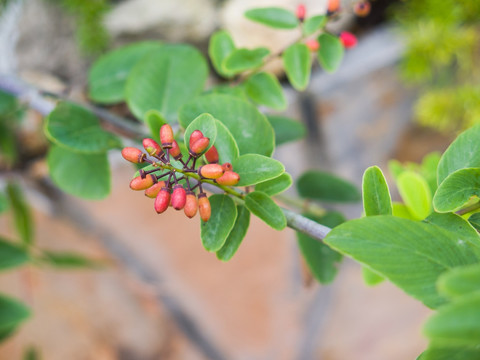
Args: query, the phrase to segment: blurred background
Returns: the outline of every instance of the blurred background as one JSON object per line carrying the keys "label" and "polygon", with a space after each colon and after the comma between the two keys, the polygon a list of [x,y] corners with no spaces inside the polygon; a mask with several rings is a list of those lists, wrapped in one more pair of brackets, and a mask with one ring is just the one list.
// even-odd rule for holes
{"label": "blurred background", "polygon": [[[359,264],[345,258],[334,283],[322,286],[313,281],[302,261],[293,230],[274,231],[254,217],[243,244],[232,260],[224,264],[202,248],[199,235],[198,217],[188,222],[181,213],[168,212],[158,218],[149,200],[128,190],[132,169],[117,153],[110,154],[114,173],[112,193],[105,201],[83,201],[60,192],[49,179],[45,157],[47,141],[43,134],[41,114],[24,108],[20,121],[11,121],[4,113],[0,119],[0,188],[11,180],[22,188],[31,213],[35,243],[46,250],[74,252],[109,264],[101,269],[73,270],[30,266],[0,274],[0,291],[20,299],[34,311],[13,337],[0,344],[0,359],[19,360],[32,348],[46,360],[260,359],[389,360],[415,359],[427,345],[420,328],[430,311],[387,282],[371,288],[364,285]],[[285,114],[302,122],[308,131],[304,139],[277,147],[274,157],[282,161],[294,179],[305,170],[314,168],[330,171],[360,186],[364,169],[377,164],[385,171],[394,196],[398,198],[387,164],[389,159],[418,162],[431,151],[443,151],[460,130],[474,124],[480,113],[480,91],[478,80],[480,4],[479,0],[446,1],[422,0],[374,0],[368,17],[357,18],[350,9],[354,1],[343,0],[344,14],[329,27],[333,33],[348,30],[359,36],[358,46],[348,51],[338,72],[328,75],[315,65],[308,90],[299,94],[284,81],[289,106]],[[209,36],[220,28],[230,31],[238,47],[268,46],[273,51],[283,48],[296,37],[295,32],[272,30],[243,18],[243,13],[252,7],[277,6],[295,10],[299,0],[2,0],[0,4],[0,75],[14,74],[40,89],[85,102],[88,67],[104,51],[139,40],[151,39],[194,44],[206,55]],[[0,214],[0,236],[11,239],[17,236],[10,211]],[[327,0],[306,0],[307,14],[325,13]],[[362,204],[335,206],[350,218],[361,217]],[[112,110],[121,115],[127,112],[121,104]],[[278,63],[270,69],[284,78]],[[210,85],[221,81],[211,74]]]}

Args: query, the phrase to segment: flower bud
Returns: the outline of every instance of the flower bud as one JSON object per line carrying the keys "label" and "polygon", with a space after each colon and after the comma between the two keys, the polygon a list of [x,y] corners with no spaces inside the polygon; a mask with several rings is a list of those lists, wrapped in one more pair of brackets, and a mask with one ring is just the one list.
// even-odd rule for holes
{"label": "flower bud", "polygon": [[150,187],[156,183],[157,183],[157,179],[155,175],[151,174],[147,174],[145,178],[143,178],[140,176],[133,178],[130,183],[130,188],[133,190],[144,190]]}
{"label": "flower bud", "polygon": [[371,5],[369,1],[362,0],[354,4],[354,13],[359,17],[365,17],[369,15],[371,9]]}
{"label": "flower bud", "polygon": [[210,203],[205,193],[201,193],[199,194],[198,195],[198,206],[201,219],[205,222],[206,222],[210,219],[211,213],[211,208]]}
{"label": "flower bud", "polygon": [[296,11],[296,15],[299,21],[302,22],[304,21],[306,13],[306,9],[304,4],[299,4],[297,7]]}
{"label": "flower bud", "polygon": [[178,160],[179,159],[182,157],[181,151],[177,142],[175,140],[172,142],[172,146],[170,150],[169,149],[169,154],[174,157],[174,159]]}
{"label": "flower bud", "polygon": [[155,210],[158,214],[162,213],[167,210],[168,207],[170,202],[170,192],[168,188],[166,187],[162,187],[158,193],[155,199],[154,206]]}
{"label": "flower bud", "polygon": [[186,192],[182,185],[178,184],[174,186],[173,191],[171,198],[171,202],[172,206],[175,210],[180,210],[184,208],[186,201]]}
{"label": "flower bud", "polygon": [[340,6],[340,0],[329,0],[328,3],[327,11],[327,15],[331,15],[339,10]]}
{"label": "flower bud", "polygon": [[345,48],[348,49],[353,47],[356,46],[357,42],[357,39],[355,35],[349,32],[348,32],[345,31],[340,34],[340,39]]}
{"label": "flower bud", "polygon": [[227,162],[227,163],[222,164],[222,169],[225,171],[231,171],[233,168],[232,164]]}
{"label": "flower bud", "polygon": [[218,151],[217,150],[215,146],[213,146],[205,153],[205,157],[208,163],[218,163],[219,159]]}
{"label": "flower bud", "polygon": [[197,157],[201,155],[207,148],[209,144],[210,141],[209,138],[203,137],[195,141],[195,142],[190,148],[190,153],[193,157]]}
{"label": "flower bud", "polygon": [[205,137],[204,136],[203,134],[200,130],[196,130],[191,133],[189,141],[189,148],[191,149],[194,143],[201,138]]}
{"label": "flower bud", "polygon": [[195,195],[192,191],[190,191],[186,193],[186,200],[184,208],[184,212],[185,214],[188,218],[192,218],[196,215],[198,207],[198,204],[197,199]]}
{"label": "flower bud", "polygon": [[315,39],[310,39],[306,41],[305,44],[309,49],[312,52],[317,52],[320,47],[320,46],[319,42]]}
{"label": "flower bud", "polygon": [[205,178],[212,179],[216,179],[222,176],[224,172],[224,171],[221,165],[217,164],[208,164],[200,167],[198,170],[199,175],[200,175]]}
{"label": "flower bud", "polygon": [[236,185],[239,181],[240,180],[240,176],[236,172],[230,171],[225,171],[225,172],[220,178],[216,179],[216,182],[221,185],[232,186]]}
{"label": "flower bud", "polygon": [[140,150],[136,148],[130,147],[127,147],[123,148],[121,153],[122,153],[123,158],[133,163],[143,163],[145,159],[145,154]]}
{"label": "flower bud", "polygon": [[164,181],[160,181],[158,182],[147,189],[145,191],[145,196],[149,197],[150,198],[155,198],[161,189],[161,188],[166,186]]}
{"label": "flower bud", "polygon": [[161,156],[163,153],[163,151],[159,144],[154,140],[149,138],[144,138],[142,144],[145,149],[150,156]]}
{"label": "flower bud", "polygon": [[161,143],[163,148],[168,149],[172,147],[172,144],[174,140],[173,130],[171,126],[168,124],[164,124],[160,129],[160,137]]}

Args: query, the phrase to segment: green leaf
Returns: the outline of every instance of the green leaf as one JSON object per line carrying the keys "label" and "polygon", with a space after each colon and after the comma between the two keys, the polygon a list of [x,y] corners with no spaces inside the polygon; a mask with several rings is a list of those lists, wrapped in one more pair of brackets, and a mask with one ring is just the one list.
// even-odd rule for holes
{"label": "green leaf", "polygon": [[267,118],[272,126],[274,130],[275,134],[275,142],[276,146],[289,142],[298,140],[306,136],[306,128],[301,122],[282,116],[271,115],[267,115]]}
{"label": "green leaf", "polygon": [[16,229],[24,245],[28,246],[33,243],[33,222],[30,208],[25,199],[21,188],[17,185],[13,183],[8,183],[6,190],[7,195],[9,200],[10,207],[13,213],[14,221]]}
{"label": "green leaf", "polygon": [[327,16],[323,15],[316,15],[305,20],[303,26],[303,34],[307,36],[311,35],[322,28],[327,22]]}
{"label": "green leaf", "polygon": [[218,259],[224,261],[228,261],[231,259],[238,249],[247,232],[249,226],[250,220],[250,213],[246,207],[238,204],[237,209],[237,217],[234,226],[221,249],[216,253]]}
{"label": "green leaf", "polygon": [[[308,267],[317,281],[323,284],[331,283],[334,279],[338,271],[338,266],[342,259],[342,255],[330,248],[322,242],[312,238],[309,236],[300,232],[296,232],[299,247]],[[321,224],[332,228],[344,222],[345,219],[341,213],[335,212],[330,212],[322,217],[317,217],[307,214],[303,214],[308,218]]]}
{"label": "green leaf", "polygon": [[216,252],[222,248],[234,226],[237,215],[237,209],[233,200],[228,195],[222,195],[216,194],[209,197],[211,208],[211,217],[207,222],[201,221],[201,237],[204,248],[210,252]]}
{"label": "green leaf", "polygon": [[88,76],[89,98],[95,102],[107,104],[117,103],[124,101],[124,90],[127,77],[137,62],[150,52],[161,47],[161,44],[157,42],[140,42],[117,49],[102,56],[94,63],[90,69]]}
{"label": "green leaf", "polygon": [[233,136],[226,126],[220,121],[216,119],[217,136],[214,144],[218,152],[219,156],[219,162],[222,164],[227,162],[232,164],[239,156],[239,151],[238,146]]}
{"label": "green leaf", "polygon": [[222,85],[217,85],[205,91],[202,95],[219,94],[227,95],[235,97],[247,102],[250,101],[245,91],[243,84],[239,84],[234,86],[230,85],[224,85],[220,84]]}
{"label": "green leaf", "polygon": [[245,205],[251,212],[262,220],[268,225],[273,228],[277,230],[281,230],[285,228],[287,224],[286,219],[280,207],[266,194],[258,191],[253,191],[255,192],[248,193],[245,198]]}
{"label": "green leaf", "polygon": [[461,267],[457,267],[441,275],[437,282],[437,287],[440,293],[452,298],[461,296],[476,292],[480,292],[480,265],[478,264]]}
{"label": "green leaf", "polygon": [[12,298],[0,294],[0,334],[2,339],[11,334],[15,331],[18,325],[30,317],[31,313],[29,309],[25,305],[18,301]]}
{"label": "green leaf", "polygon": [[397,160],[393,159],[388,161],[388,166],[390,174],[392,175],[396,182],[401,173],[402,173],[406,170],[404,166]]}
{"label": "green leaf", "polygon": [[50,176],[60,189],[72,195],[87,199],[103,199],[110,193],[111,187],[111,176],[108,161],[106,154],[84,154],[72,152],[58,146],[52,145],[50,148],[47,159]]}
{"label": "green leaf", "polygon": [[259,183],[255,186],[255,191],[260,191],[268,195],[272,196],[280,193],[286,190],[292,185],[293,181],[291,175],[287,173],[284,173],[279,176],[267,181]]}
{"label": "green leaf", "polygon": [[98,268],[102,266],[100,262],[90,259],[82,255],[74,253],[68,252],[57,252],[43,251],[42,261],[54,267],[66,269],[87,268]]}
{"label": "green leaf", "polygon": [[376,166],[372,166],[366,170],[363,176],[363,203],[366,216],[381,215],[392,215],[392,202],[388,186],[384,176],[380,168]]}
{"label": "green leaf", "polygon": [[228,71],[222,66],[223,62],[235,49],[235,45],[230,35],[227,31],[216,31],[210,38],[208,53],[214,67],[217,73],[227,78],[232,77],[234,74]]}
{"label": "green leaf", "polygon": [[452,347],[448,348],[442,347],[437,347],[433,346],[435,347],[430,348],[421,355],[417,360],[476,360],[480,359],[480,349],[472,347],[468,348],[462,347],[463,348]]}
{"label": "green leaf", "polygon": [[298,192],[301,197],[313,199],[330,202],[354,202],[362,200],[361,194],[358,189],[354,185],[347,181],[332,174],[326,172],[315,170],[311,170],[302,174],[298,179],[296,183]]}
{"label": "green leaf", "polygon": [[385,279],[383,276],[377,273],[371,269],[365,266],[362,266],[362,277],[364,281],[367,286],[375,286],[383,282]]}
{"label": "green leaf", "polygon": [[158,142],[160,142],[160,137],[159,135],[160,129],[164,124],[168,124],[166,120],[161,113],[157,110],[150,110],[146,112],[144,120],[150,131],[152,138]]}
{"label": "green leaf", "polygon": [[299,24],[297,17],[291,12],[285,9],[277,7],[266,7],[264,8],[257,8],[249,10],[245,13],[245,17],[251,20],[273,28],[282,29],[293,29],[300,25]]}
{"label": "green leaf", "polygon": [[1,122],[2,118],[0,116],[0,157],[3,162],[10,166],[14,164],[18,157],[18,153],[17,144],[15,138],[15,132],[14,128],[11,123],[8,123],[9,119],[6,123]]}
{"label": "green leaf", "polygon": [[421,220],[428,216],[432,210],[432,196],[428,184],[422,176],[412,171],[408,170],[400,174],[397,179],[397,186],[400,194],[410,212],[417,220]]}
{"label": "green leaf", "polygon": [[215,142],[217,134],[216,121],[214,117],[208,113],[204,113],[196,117],[188,126],[185,131],[184,138],[185,146],[189,149],[189,142],[191,134],[196,130],[200,130],[204,136],[210,139],[209,145],[205,151],[211,148]]}
{"label": "green leaf", "polygon": [[319,62],[322,66],[327,72],[335,72],[340,65],[344,55],[344,47],[338,37],[327,33],[323,33],[318,37],[318,41],[320,46],[317,53]]}
{"label": "green leaf", "polygon": [[24,264],[28,262],[29,258],[28,254],[25,249],[15,245],[8,241],[0,237],[0,270],[4,270],[19,266]]}
{"label": "green leaf", "polygon": [[118,137],[109,132],[103,130],[98,119],[94,114],[80,106],[65,102],[60,102],[46,119],[44,128],[46,136],[53,142],[58,145],[65,147],[72,151],[84,153],[101,153],[113,148],[121,148],[122,144]]}
{"label": "green leaf", "polygon": [[263,62],[264,57],[268,55],[270,52],[266,47],[260,47],[255,49],[249,50],[251,49],[242,48],[233,50],[224,60],[221,66],[228,72],[233,74],[237,74],[247,70],[251,70],[261,66]]}
{"label": "green leaf", "polygon": [[254,154],[247,154],[239,157],[232,163],[234,171],[240,175],[240,180],[237,186],[249,186],[275,178],[282,174],[285,170],[283,164],[276,160],[262,155]]}
{"label": "green leaf", "polygon": [[25,351],[23,358],[23,360],[39,360],[41,359],[39,353],[35,348],[31,347]]}
{"label": "green leaf", "polygon": [[468,218],[469,223],[477,230],[480,230],[480,213],[476,213],[472,215]]}
{"label": "green leaf", "polygon": [[440,153],[436,152],[432,152],[424,157],[422,160],[421,167],[420,166],[421,173],[427,182],[430,188],[432,194],[434,194],[437,188],[437,171],[439,162],[441,157]]}
{"label": "green leaf", "polygon": [[297,43],[290,46],[283,52],[282,57],[286,74],[290,83],[296,90],[301,91],[305,90],[309,82],[311,69],[311,54],[309,48],[304,43]]}
{"label": "green leaf", "polygon": [[438,187],[433,199],[433,206],[437,212],[454,212],[461,209],[470,199],[473,196],[480,197],[480,168],[464,168],[449,174]]}
{"label": "green leaf", "polygon": [[18,102],[16,97],[10,94],[0,90],[0,117],[5,116],[9,116],[17,110],[18,106]]}
{"label": "green leaf", "polygon": [[427,337],[435,343],[439,343],[445,346],[480,346],[480,293],[475,293],[455,299],[455,301],[440,308],[439,311],[428,319],[424,327],[424,332]]}
{"label": "green leaf", "polygon": [[138,119],[144,119],[145,113],[150,110],[155,109],[159,111],[170,124],[177,121],[177,112],[179,108],[197,95],[201,93],[208,75],[208,69],[206,61],[200,52],[190,45],[177,44],[175,45],[166,45],[157,50],[152,51],[135,65],[127,79],[125,94],[127,103],[130,109]]}
{"label": "green leaf", "polygon": [[438,293],[434,283],[439,275],[445,271],[457,266],[472,264],[478,261],[473,254],[470,243],[459,242],[455,233],[447,231],[436,225],[418,222],[386,215],[380,215],[353,220],[334,228],[327,236],[325,240],[326,244],[364,264],[391,281],[410,295],[419,300],[429,307],[434,308],[445,303],[445,298]]}
{"label": "green leaf", "polygon": [[413,220],[417,220],[416,219],[410,212],[405,204],[397,202],[392,202],[392,207],[393,215],[397,217]]}
{"label": "green leaf", "polygon": [[287,106],[287,102],[281,86],[276,77],[269,73],[264,72],[260,72],[250,77],[249,77],[245,83],[246,92],[249,97],[258,104],[266,106],[276,110],[284,110]]}
{"label": "green leaf", "polygon": [[261,114],[255,106],[241,99],[226,95],[212,94],[197,98],[183,107],[180,111],[179,116],[182,127],[186,128],[192,120],[201,114],[206,112],[210,114],[225,125],[236,140],[241,155],[251,153],[256,153],[270,157],[274,149],[274,134],[273,129],[268,121],[263,114]]}
{"label": "green leaf", "polygon": [[5,194],[1,192],[0,193],[0,214],[6,212],[9,208],[9,201]]}

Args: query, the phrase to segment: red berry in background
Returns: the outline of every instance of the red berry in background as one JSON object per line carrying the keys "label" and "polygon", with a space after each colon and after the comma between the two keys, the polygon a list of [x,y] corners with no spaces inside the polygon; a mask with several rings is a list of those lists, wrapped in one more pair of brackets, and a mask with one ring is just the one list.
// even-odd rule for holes
{"label": "red berry in background", "polygon": [[224,171],[224,170],[221,165],[217,164],[209,164],[201,166],[198,170],[198,172],[202,177],[210,179],[215,179],[219,178],[223,175]]}
{"label": "red berry in background", "polygon": [[329,15],[334,13],[338,11],[340,7],[340,0],[330,0],[328,1],[327,14]]}
{"label": "red berry in background", "polygon": [[166,186],[165,182],[164,181],[160,181],[158,182],[147,189],[145,191],[145,196],[146,196],[150,198],[155,198],[161,189],[161,188]]}
{"label": "red berry in background", "polygon": [[197,199],[194,193],[190,191],[186,193],[186,200],[184,208],[184,212],[187,217],[192,218],[196,215],[198,208],[198,204]]}
{"label": "red berry in background", "polygon": [[133,190],[144,190],[150,187],[156,183],[157,181],[156,176],[151,174],[147,174],[145,178],[143,178],[140,176],[133,178],[130,183],[130,188]]}
{"label": "red berry in background", "polygon": [[354,4],[354,13],[359,17],[365,17],[369,15],[371,10],[371,5],[369,1],[366,1],[362,0]]}
{"label": "red berry in background", "polygon": [[190,148],[190,154],[195,157],[197,157],[201,155],[207,148],[209,146],[209,142],[210,142],[209,138],[203,137],[194,142],[192,146]]}
{"label": "red berry in background", "polygon": [[222,164],[222,169],[225,171],[231,171],[233,168],[232,164],[227,162],[227,163]]}
{"label": "red berry in background", "polygon": [[186,201],[186,192],[182,185],[178,184],[174,186],[173,191],[171,197],[171,203],[172,207],[176,210],[180,210],[184,208]]}
{"label": "red berry in background", "polygon": [[140,150],[136,148],[130,147],[127,147],[123,148],[121,153],[122,153],[123,158],[133,163],[143,163],[145,159],[145,154]]}
{"label": "red berry in background", "polygon": [[181,151],[177,142],[175,140],[172,142],[172,146],[170,150],[169,151],[170,155],[171,155],[177,160],[181,158],[182,156]]}
{"label": "red berry in background", "polygon": [[205,157],[208,163],[218,163],[219,159],[219,157],[217,149],[216,150],[215,146],[213,146],[205,153]]}
{"label": "red berry in background", "polygon": [[189,139],[189,148],[191,149],[194,143],[198,140],[204,137],[202,132],[200,130],[196,130],[192,132]]}
{"label": "red berry in background", "polygon": [[312,52],[317,52],[320,47],[320,46],[319,42],[315,39],[310,39],[306,41],[305,44],[309,49]]}
{"label": "red berry in background", "polygon": [[167,210],[168,207],[170,202],[170,192],[168,188],[164,187],[162,187],[158,193],[155,199],[154,206],[155,210],[158,214],[162,213]]}
{"label": "red berry in background", "polygon": [[240,176],[236,172],[230,171],[225,171],[225,172],[220,178],[216,179],[216,182],[221,185],[232,186],[236,185],[239,181],[240,180]]}
{"label": "red berry in background", "polygon": [[340,34],[340,39],[343,45],[346,49],[352,48],[352,47],[356,46],[357,42],[357,40],[356,36],[349,32],[348,32],[345,31]]}
{"label": "red berry in background", "polygon": [[211,215],[211,208],[210,203],[205,193],[200,193],[198,196],[198,207],[201,219],[205,222],[206,222],[210,219]]}
{"label": "red berry in background", "polygon": [[171,126],[168,124],[164,124],[160,129],[160,137],[161,143],[163,148],[171,148],[174,140],[173,130]]}
{"label": "red berry in background", "polygon": [[143,146],[149,155],[152,156],[158,155],[159,156],[163,154],[163,151],[158,143],[154,140],[149,138],[144,138],[142,144],[144,145]]}
{"label": "red berry in background", "polygon": [[296,15],[299,21],[302,22],[304,21],[306,14],[306,8],[304,4],[299,4],[297,7],[296,11]]}

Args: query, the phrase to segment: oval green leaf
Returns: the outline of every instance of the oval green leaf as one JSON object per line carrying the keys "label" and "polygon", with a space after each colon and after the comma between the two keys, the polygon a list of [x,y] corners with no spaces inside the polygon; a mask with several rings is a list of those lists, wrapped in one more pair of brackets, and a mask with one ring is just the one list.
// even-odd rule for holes
{"label": "oval green leaf", "polygon": [[380,168],[376,166],[372,166],[366,170],[363,176],[363,182],[362,186],[363,190],[363,199],[364,209],[366,216],[381,215],[392,215],[392,202],[388,186],[385,178]]}
{"label": "oval green leaf", "polygon": [[290,46],[283,52],[282,57],[286,74],[290,83],[296,90],[301,91],[305,90],[309,82],[311,69],[311,54],[309,49],[304,43],[297,43]]}
{"label": "oval green leaf", "polygon": [[208,53],[213,65],[218,74],[228,78],[234,75],[234,74],[228,71],[222,66],[223,62],[235,49],[235,45],[230,35],[227,31],[217,31],[211,36],[209,44]]}
{"label": "oval green leaf", "polygon": [[152,138],[158,142],[160,142],[160,134],[159,136],[160,129],[164,124],[168,124],[166,120],[161,113],[157,110],[149,110],[145,115],[145,122],[147,125],[150,131]]}
{"label": "oval green leaf", "polygon": [[480,213],[475,213],[469,217],[468,220],[471,225],[478,231],[480,231]]}
{"label": "oval green leaf", "polygon": [[238,146],[233,136],[226,126],[220,121],[216,119],[217,136],[214,144],[218,152],[219,156],[219,162],[222,164],[227,162],[229,163],[233,163],[233,161],[239,157],[239,151]]}
{"label": "oval green leaf", "polygon": [[191,134],[196,130],[200,130],[203,134],[203,136],[210,139],[209,145],[205,151],[212,147],[215,142],[217,135],[216,121],[214,117],[208,113],[204,113],[196,117],[188,126],[185,131],[184,138],[185,145],[189,150],[189,142]]}
{"label": "oval green leaf", "polygon": [[417,219],[413,216],[412,216],[408,209],[408,208],[405,204],[397,202],[393,202],[392,205],[392,212],[394,216],[398,217],[412,220],[416,220]]}
{"label": "oval green leaf", "polygon": [[327,72],[335,72],[340,65],[344,55],[344,47],[339,38],[338,37],[327,33],[323,33],[318,37],[318,41],[320,45],[320,47],[317,53],[318,61]]}
{"label": "oval green leaf", "polygon": [[476,292],[480,292],[480,265],[478,264],[468,266],[455,268],[441,275],[437,282],[437,286],[440,292],[451,298],[457,297]]}
{"label": "oval green leaf", "polygon": [[276,110],[284,110],[287,106],[287,102],[281,86],[276,77],[271,74],[264,72],[260,72],[250,77],[245,83],[245,89],[248,96],[255,102],[261,105],[264,105]]}
{"label": "oval green leaf", "polygon": [[234,137],[238,146],[241,155],[251,153],[256,153],[270,157],[274,149],[274,134],[273,129],[268,121],[263,114],[261,114],[255,106],[241,99],[227,95],[217,94],[212,94],[199,97],[182,107],[179,114],[180,123],[185,129],[191,121],[199,115],[206,112],[210,114],[225,125]]}
{"label": "oval green leaf", "polygon": [[20,236],[23,243],[28,246],[33,243],[33,235],[34,231],[33,226],[33,222],[30,208],[27,202],[24,197],[22,189],[17,185],[13,183],[7,183],[6,191],[9,202],[10,207],[13,213],[15,227],[17,232]]}
{"label": "oval green leaf", "polygon": [[121,148],[122,144],[118,137],[109,132],[103,130],[98,119],[94,114],[82,107],[66,102],[60,102],[46,119],[44,128],[46,136],[53,142],[76,152],[87,153],[100,153],[115,148]]}
{"label": "oval green leaf", "polygon": [[480,168],[464,168],[449,174],[442,183],[440,183],[433,199],[433,206],[437,212],[454,212],[461,209],[469,200],[473,196],[480,197]]}
{"label": "oval green leaf", "polygon": [[237,217],[234,226],[221,249],[216,253],[218,259],[224,261],[228,261],[231,259],[238,249],[247,232],[249,226],[250,220],[250,213],[245,206],[237,205]]}
{"label": "oval green leaf", "polygon": [[4,335],[10,335],[18,326],[21,323],[31,316],[31,312],[25,305],[18,301],[12,298],[8,297],[4,295],[0,295],[0,331],[3,339]]}
{"label": "oval green leaf", "polygon": [[304,125],[300,122],[283,116],[271,115],[267,115],[267,118],[272,126],[274,130],[275,134],[275,142],[276,146],[282,145],[282,144],[298,140],[304,138],[306,134],[306,129]]}
{"label": "oval green leaf", "polygon": [[410,213],[418,220],[422,220],[430,214],[432,210],[432,196],[427,182],[422,176],[412,171],[406,170],[399,175],[397,179],[397,184],[398,190]]}
{"label": "oval green leaf", "polygon": [[127,104],[134,115],[139,119],[143,120],[147,111],[155,109],[161,113],[170,124],[176,122],[178,109],[202,91],[208,74],[208,69],[206,61],[201,53],[193,47],[188,45],[179,44],[175,45],[166,45],[157,50],[152,51],[135,65],[128,77],[125,91]]}
{"label": "oval green leaf", "polygon": [[316,15],[305,20],[303,26],[303,34],[307,36],[311,35],[322,28],[327,22],[327,16],[323,15]]}
{"label": "oval green leaf", "polygon": [[202,243],[205,249],[210,252],[215,252],[221,249],[234,226],[237,215],[237,209],[233,200],[228,195],[222,195],[216,194],[209,197],[211,208],[211,217],[207,222],[201,221],[201,235]]}
{"label": "oval green leaf", "polygon": [[130,72],[137,62],[154,49],[159,49],[162,45],[157,42],[140,42],[117,49],[102,56],[96,60],[90,69],[88,76],[88,82],[89,98],[95,102],[106,104],[118,103],[125,100],[124,93],[126,80]]}
{"label": "oval green leaf", "polygon": [[270,52],[267,48],[261,47],[252,50],[244,48],[234,50],[226,57],[222,63],[221,67],[227,71],[228,73],[237,74],[247,70],[251,70],[256,68],[262,65],[264,57],[268,55]]}
{"label": "oval green leaf", "polygon": [[362,200],[361,193],[360,193],[356,186],[347,181],[332,174],[322,171],[313,170],[303,173],[298,179],[296,183],[298,192],[301,197],[330,202],[354,202]]}
{"label": "oval green leaf", "polygon": [[276,160],[262,155],[254,154],[247,154],[239,157],[232,163],[234,171],[240,175],[240,180],[237,186],[248,186],[257,184],[277,177],[285,171],[283,164]]}
{"label": "oval green leaf", "polygon": [[273,228],[277,230],[281,230],[285,228],[287,224],[285,216],[281,208],[266,194],[258,191],[253,191],[255,192],[248,193],[245,198],[245,205],[251,212],[262,220],[268,225]]}
{"label": "oval green leaf", "polygon": [[82,154],[69,151],[62,147],[51,145],[47,159],[50,176],[60,189],[72,195],[87,199],[103,199],[110,193],[111,185],[111,177],[107,154]]}
{"label": "oval green leaf", "polygon": [[4,239],[0,237],[0,270],[4,270],[19,266],[24,264],[29,261],[29,256],[25,249],[19,247]]}
{"label": "oval green leaf", "polygon": [[255,190],[263,192],[271,196],[278,194],[286,190],[292,185],[293,181],[291,175],[287,173],[284,173],[279,176],[270,180],[263,182],[259,183],[255,186]]}
{"label": "oval green leaf", "polygon": [[291,12],[285,9],[277,7],[266,7],[264,8],[257,8],[249,10],[245,13],[245,17],[251,20],[273,28],[282,29],[293,29],[300,25],[299,24],[297,17]]}

